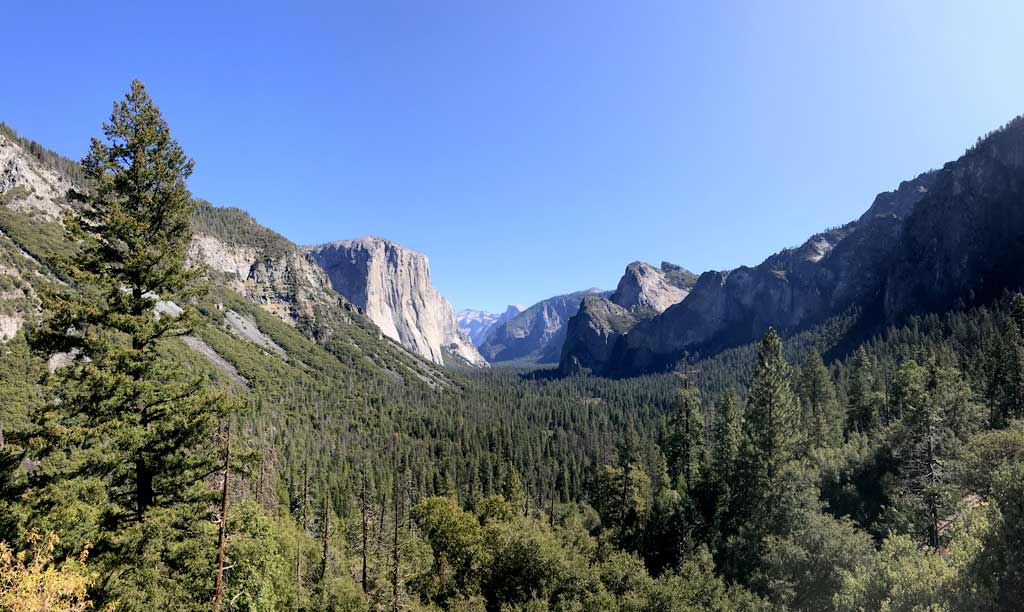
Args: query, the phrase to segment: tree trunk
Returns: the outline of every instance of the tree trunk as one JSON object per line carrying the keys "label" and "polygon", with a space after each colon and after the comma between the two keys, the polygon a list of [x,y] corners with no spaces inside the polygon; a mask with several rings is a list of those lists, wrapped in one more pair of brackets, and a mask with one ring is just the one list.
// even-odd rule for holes
{"label": "tree trunk", "polygon": [[329,531],[330,527],[329,520],[329,496],[326,496],[324,501],[322,527],[323,527],[322,544],[322,559],[320,575],[321,582],[326,579],[329,553]]}
{"label": "tree trunk", "polygon": [[364,594],[367,590],[367,573],[368,517],[367,484],[365,474],[364,475],[362,485],[361,498],[362,526],[362,552],[361,584]]}
{"label": "tree trunk", "polygon": [[229,497],[230,462],[230,422],[225,424],[223,483],[217,557],[217,567],[215,581],[215,589],[213,607],[213,612],[219,612],[224,583],[223,578],[226,547],[227,525],[227,517]]}
{"label": "tree trunk", "polygon": [[309,485],[308,464],[308,454],[304,460],[303,483],[302,518],[303,530],[308,533],[308,489]]}
{"label": "tree trunk", "polygon": [[146,510],[153,505],[154,496],[153,489],[153,475],[152,470],[150,470],[144,457],[140,457],[135,460],[136,488],[136,499],[137,517],[140,522],[143,518]]}
{"label": "tree trunk", "polygon": [[394,482],[394,523],[392,557],[392,612],[398,612],[399,608],[399,563],[400,559],[399,544],[399,529],[401,518],[400,493],[401,487],[398,475],[396,472]]}
{"label": "tree trunk", "polygon": [[936,465],[933,441],[931,415],[929,415],[927,430],[928,439],[927,442],[927,459],[928,471],[927,480],[930,490],[927,491],[930,523],[929,526],[929,543],[933,548],[937,549],[939,545],[939,531],[938,524],[939,520],[935,489],[937,482]]}

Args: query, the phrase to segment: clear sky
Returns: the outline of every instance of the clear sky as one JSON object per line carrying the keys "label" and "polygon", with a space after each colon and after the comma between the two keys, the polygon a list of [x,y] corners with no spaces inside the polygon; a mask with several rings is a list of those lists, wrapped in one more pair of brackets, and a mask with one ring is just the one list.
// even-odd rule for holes
{"label": "clear sky", "polygon": [[575,0],[227,3],[213,2],[72,2],[5,0],[1,12],[0,120],[63,154],[78,159],[134,76],[145,82],[196,165],[191,190],[217,204],[239,206],[297,243],[308,244],[374,233],[429,254],[434,283],[457,308],[497,309],[591,286],[611,288],[631,260],[672,261],[698,272],[752,263],[817,231],[858,217],[878,192],[961,154],[978,136],[1024,112],[1024,2],[629,1]]}

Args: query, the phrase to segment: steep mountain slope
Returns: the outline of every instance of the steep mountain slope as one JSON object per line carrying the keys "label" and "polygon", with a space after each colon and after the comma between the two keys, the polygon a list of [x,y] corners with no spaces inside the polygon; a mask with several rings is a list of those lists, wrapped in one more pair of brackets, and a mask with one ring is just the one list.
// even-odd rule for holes
{"label": "steep mountain slope", "polygon": [[1024,154],[1024,122],[1018,119],[986,138],[955,162],[901,184],[897,190],[879,194],[867,212],[853,223],[813,236],[799,247],[775,254],[756,267],[741,267],[731,271],[703,273],[687,298],[658,316],[638,324],[595,359],[575,349],[563,355],[562,366],[568,372],[578,363],[606,375],[621,375],[663,370],[686,354],[706,355],[756,339],[771,325],[789,334],[852,308],[862,313],[862,327],[901,322],[908,314],[941,311],[957,306],[984,303],[1007,289],[1021,287],[1024,277],[1019,263],[1024,252],[1024,204],[1021,189]]}
{"label": "steep mountain slope", "polygon": [[62,249],[63,229],[59,220],[70,206],[65,197],[77,168],[69,161],[59,169],[46,161],[58,157],[35,143],[19,137],[14,130],[0,122],[0,342],[10,340],[37,311],[37,292],[41,285],[58,280],[47,270],[44,259]]}
{"label": "steep mountain slope", "polygon": [[[361,360],[388,372],[443,383],[445,378],[439,371],[409,354],[399,345],[385,338],[378,327],[355,305],[333,289],[325,272],[299,247],[278,234],[260,225],[248,214],[236,208],[218,208],[201,201],[194,217],[194,235],[190,250],[190,262],[207,266],[216,285],[237,294],[318,342],[345,361]],[[222,322],[237,335],[259,338],[229,313]]]}
{"label": "steep mountain slope", "polygon": [[952,307],[988,303],[1008,289],[1024,287],[1024,117],[1019,117],[1003,128],[985,138],[958,160],[947,164],[938,173],[929,194],[908,218],[887,276],[884,305],[887,321],[899,321],[909,314],[939,311]]}
{"label": "steep mountain slope", "polygon": [[[430,364],[411,355],[395,343],[382,338],[379,330],[349,302],[332,289],[326,276],[296,245],[258,223],[240,209],[214,207],[200,200],[194,218],[194,238],[189,250],[189,264],[207,266],[211,276],[211,303],[203,310],[217,328],[239,339],[253,350],[289,361],[288,352],[268,336],[255,316],[242,314],[242,304],[251,304],[319,343],[320,358],[338,359],[366,375],[424,381],[434,386],[450,384],[446,375]],[[53,257],[69,253],[70,245],[65,241],[60,217],[72,207],[65,197],[69,187],[81,184],[77,165],[21,137],[0,123],[0,173],[3,177],[0,192],[0,341],[9,340],[38,312],[38,292],[47,283],[61,282],[46,265]],[[221,372],[233,371],[237,366],[199,338],[189,337],[185,343]]]}
{"label": "steep mountain slope", "polygon": [[486,311],[467,309],[457,313],[456,317],[459,328],[468,336],[475,346],[480,346],[486,339],[489,333],[495,326],[500,325],[513,318],[525,310],[525,306],[516,304],[508,306],[502,314],[491,313]]}
{"label": "steep mountain slope", "polygon": [[593,288],[587,290],[553,297],[537,303],[501,325],[495,325],[479,349],[482,355],[490,362],[508,362],[512,361],[545,364],[558,362],[565,337],[567,321],[578,311],[581,301],[588,295],[600,295],[606,293],[599,289]]}
{"label": "steep mountain slope", "polygon": [[583,301],[578,312],[569,320],[560,362],[562,371],[568,373],[582,369],[592,369],[608,360],[618,338],[625,334],[640,322],[656,316],[669,307],[683,300],[689,293],[697,277],[682,267],[664,261],[658,269],[644,262],[637,261],[628,265],[614,292],[606,298],[598,296],[587,296]]}
{"label": "steep mountain slope", "polygon": [[340,241],[308,248],[307,254],[326,274],[333,289],[356,305],[389,337],[397,341],[414,353],[439,364],[487,367],[486,363],[469,339],[458,327],[453,308],[430,283],[429,261],[425,255],[378,237],[365,237],[360,239]]}

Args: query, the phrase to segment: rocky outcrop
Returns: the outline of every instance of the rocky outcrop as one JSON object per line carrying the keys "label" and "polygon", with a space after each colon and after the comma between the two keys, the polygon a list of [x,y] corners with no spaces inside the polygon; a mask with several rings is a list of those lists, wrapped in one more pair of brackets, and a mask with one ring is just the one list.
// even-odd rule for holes
{"label": "rocky outcrop", "polygon": [[[436,366],[412,355],[399,344],[384,337],[380,330],[351,303],[333,289],[325,273],[301,248],[257,222],[241,209],[216,207],[200,199],[193,216],[193,240],[189,245],[188,264],[208,268],[213,310],[203,312],[212,324],[290,363],[301,363],[273,340],[269,331],[258,326],[273,324],[244,309],[225,309],[225,303],[245,298],[289,324],[363,375],[420,381],[432,387],[450,386],[451,380]],[[10,338],[39,310],[38,289],[46,284],[61,283],[47,264],[65,247],[60,244],[62,215],[71,209],[66,197],[69,188],[81,189],[84,179],[81,166],[21,136],[0,122],[0,343]],[[240,385],[246,383],[223,357],[197,337],[183,341]],[[157,316],[177,316],[182,310],[171,301],[157,301]],[[62,360],[58,355],[50,364],[54,367]]]}
{"label": "rocky outcrop", "polygon": [[0,197],[3,197],[3,204],[17,211],[39,217],[46,221],[59,221],[66,207],[66,196],[72,184],[64,175],[43,163],[20,142],[10,134],[0,130]]}
{"label": "rocky outcrop", "polygon": [[[39,308],[36,283],[47,283],[53,280],[35,257],[25,250],[24,241],[39,233],[40,228],[58,225],[67,206],[66,195],[72,184],[67,177],[41,160],[40,155],[54,155],[36,144],[17,137],[12,130],[0,124],[0,235],[0,343],[11,340]],[[17,231],[8,235],[9,224],[16,226]],[[59,235],[62,230],[58,227],[52,234]]]}
{"label": "rocky outcrop", "polygon": [[[562,367],[569,372],[579,363],[607,376],[633,374],[671,368],[686,353],[709,354],[756,339],[771,326],[786,332],[819,322],[852,306],[870,304],[884,292],[888,266],[892,259],[905,218],[928,193],[936,179],[936,173],[926,173],[892,191],[880,194],[864,216],[845,226],[814,235],[799,247],[783,250],[754,267],[742,267],[729,271],[710,271],[701,275],[685,299],[656,316],[636,323],[635,327],[614,341],[614,347],[595,356],[567,352],[563,355]],[[583,348],[592,343],[576,343]]]}
{"label": "rocky outcrop", "polygon": [[425,255],[380,238],[367,237],[335,242],[306,249],[308,254],[326,274],[333,288],[357,306],[389,337],[399,342],[409,350],[438,364],[463,365],[486,368],[487,363],[457,324],[453,308],[431,284],[428,259]]}
{"label": "rocky outcrop", "polygon": [[290,325],[307,324],[316,317],[320,306],[337,304],[339,300],[323,271],[307,259],[298,248],[270,252],[248,244],[230,243],[225,239],[205,233],[196,232],[188,251],[188,261],[193,265],[204,264],[211,270],[220,273],[226,285]]}
{"label": "rocky outcrop", "polygon": [[1024,288],[1024,159],[1024,119],[1019,118],[985,138],[956,161],[900,184],[896,190],[880,194],[858,220],[811,237],[802,246],[775,254],[757,266],[703,274],[685,299],[618,337],[611,350],[594,342],[577,342],[563,355],[562,368],[589,367],[602,374],[617,375],[654,371],[670,367],[686,353],[706,355],[756,339],[771,326],[785,333],[805,328],[852,309],[859,313],[859,333],[904,321],[908,316],[988,303],[1006,291]]}
{"label": "rocky outcrop", "polygon": [[985,138],[958,160],[947,164],[938,172],[928,194],[907,218],[896,252],[888,269],[883,306],[887,321],[898,321],[910,315],[989,303],[1007,291],[1024,288],[1024,120],[1022,116]]}
{"label": "rocky outcrop", "polygon": [[525,310],[523,305],[514,304],[508,306],[502,314],[491,313],[486,311],[467,309],[459,312],[456,317],[459,328],[468,336],[475,346],[480,346],[486,339],[493,328],[510,320]]}
{"label": "rocky outcrop", "polygon": [[599,369],[611,359],[613,350],[619,338],[633,328],[639,320],[635,313],[601,296],[585,296],[577,313],[568,322],[560,363],[560,368],[563,373],[570,374],[585,370]]}
{"label": "rocky outcrop", "polygon": [[592,295],[608,295],[600,289],[592,288],[587,290],[553,297],[539,302],[502,324],[494,327],[480,348],[481,354],[491,362],[558,363],[566,335],[566,325],[571,317],[577,312],[585,296]]}
{"label": "rocky outcrop", "polygon": [[628,265],[615,291],[609,298],[615,304],[628,310],[637,311],[648,311],[656,314],[681,301],[686,297],[696,278],[684,269],[665,262],[660,270],[644,262],[636,261]]}
{"label": "rocky outcrop", "polygon": [[38,267],[33,260],[22,251],[0,230],[0,343],[6,342],[15,336],[24,325],[29,316],[36,308],[36,299],[35,292],[30,283],[30,279],[40,277]]}
{"label": "rocky outcrop", "polygon": [[563,372],[569,374],[585,369],[590,370],[601,367],[609,361],[618,339],[636,326],[640,322],[651,318],[686,298],[697,277],[680,266],[663,261],[660,269],[644,262],[636,261],[628,265],[615,291],[608,297],[586,296],[578,311],[569,321],[559,366]]}
{"label": "rocky outcrop", "polygon": [[285,350],[260,330],[256,322],[250,317],[229,309],[224,314],[225,323],[230,330],[238,336],[261,347],[269,352],[274,353],[284,358],[288,358]]}

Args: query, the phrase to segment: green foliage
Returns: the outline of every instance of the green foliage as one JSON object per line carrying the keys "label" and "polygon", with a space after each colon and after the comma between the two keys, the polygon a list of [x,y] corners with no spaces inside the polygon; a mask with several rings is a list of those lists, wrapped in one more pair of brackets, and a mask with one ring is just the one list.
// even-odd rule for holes
{"label": "green foliage", "polygon": [[949,590],[956,576],[942,558],[928,550],[921,550],[915,541],[905,536],[896,536],[886,540],[874,563],[850,573],[846,577],[842,588],[833,601],[838,612],[857,612],[867,610],[883,610],[895,612],[951,612]]}
{"label": "green foliage", "polygon": [[992,495],[993,478],[1001,466],[1024,461],[1024,423],[1017,422],[1013,428],[1000,430],[991,430],[980,432],[969,439],[960,453],[956,468],[956,476],[962,488],[981,496],[988,497]]}
{"label": "green foliage", "polygon": [[476,594],[484,567],[489,561],[484,544],[484,532],[476,516],[459,508],[455,500],[445,497],[431,497],[419,502],[413,512],[413,517],[433,551],[434,559],[430,571],[416,578],[417,588],[430,600],[441,604],[459,596],[468,596]]}
{"label": "green foliage", "polygon": [[[102,604],[117,601],[124,609],[185,608],[205,600],[202,576],[209,575],[207,545],[213,529],[203,514],[210,492],[203,482],[214,456],[207,450],[219,399],[160,351],[169,341],[188,332],[199,320],[186,301],[196,294],[197,274],[184,269],[185,253],[190,237],[191,199],[184,185],[192,167],[139,81],[123,101],[116,104],[110,122],[104,125],[105,142],[95,139],[82,167],[93,189],[77,196],[84,201],[82,217],[66,219],[70,243],[81,245],[74,258],[61,260],[62,273],[74,284],[52,287],[43,295],[47,317],[33,335],[33,348],[45,357],[64,352],[71,362],[48,376],[46,408],[39,411],[26,450],[38,463],[25,496],[30,509],[26,526],[59,533],[63,549],[71,554],[94,545],[96,564],[112,578],[94,586],[95,598]],[[186,307],[178,312],[157,309],[158,296],[178,299]]]}
{"label": "green foliage", "polygon": [[965,580],[969,588],[976,587],[976,591],[971,590],[971,605],[977,610],[1008,611],[1017,609],[1024,600],[1024,463],[1018,460],[998,468],[993,479],[993,502],[995,506],[995,516],[991,528],[983,538],[981,549],[971,561]]}
{"label": "green foliage", "polygon": [[895,443],[895,452],[898,464],[898,484],[897,495],[889,520],[900,532],[927,535],[927,541],[933,547],[939,547],[939,522],[953,511],[957,496],[953,475],[946,466],[956,456],[963,442],[979,428],[984,417],[980,406],[974,402],[972,393],[959,371],[953,368],[943,368],[932,362],[927,369],[911,361],[902,366],[897,375],[893,391],[895,411],[902,418]]}
{"label": "green foliage", "polygon": [[873,431],[880,425],[884,408],[883,397],[875,388],[874,367],[866,351],[861,347],[855,353],[848,378],[847,395],[847,431],[862,433]]}
{"label": "green foliage", "polygon": [[255,248],[269,258],[278,257],[288,252],[292,246],[290,242],[278,233],[258,224],[254,218],[243,210],[232,207],[216,207],[204,200],[197,200],[192,216],[193,226],[196,233],[212,235],[230,245],[243,246]]}
{"label": "green foliage", "polygon": [[843,438],[842,414],[831,375],[818,352],[814,350],[809,350],[797,377],[796,389],[801,405],[801,429],[806,432],[810,447],[835,446],[841,443]]}
{"label": "green foliage", "polygon": [[[67,241],[63,230],[60,225],[9,207],[0,202],[0,230],[16,244],[18,248],[39,260],[52,262],[62,257],[69,257],[72,251],[71,243]],[[10,192],[6,192],[4,196],[10,197]]]}
{"label": "green foliage", "polygon": [[763,500],[770,496],[776,485],[783,465],[791,459],[802,441],[799,426],[799,407],[790,385],[791,370],[783,356],[781,340],[773,330],[768,331],[761,343],[749,392],[744,422],[744,450],[746,475],[755,500]]}
{"label": "green foliage", "polygon": [[768,536],[765,546],[765,553],[758,581],[764,584],[773,601],[790,610],[816,611],[829,609],[834,595],[842,587],[844,575],[862,570],[872,559],[874,551],[870,536],[858,528],[849,519],[838,519],[816,512],[808,512],[793,532],[783,536]]}
{"label": "green foliage", "polygon": [[700,397],[697,390],[686,385],[677,391],[674,409],[667,438],[666,453],[670,477],[682,483],[682,487],[686,492],[696,487],[701,476],[701,471],[705,463],[706,444],[704,428],[704,419],[701,409]]}

